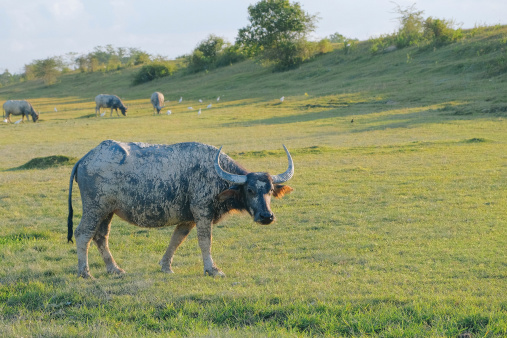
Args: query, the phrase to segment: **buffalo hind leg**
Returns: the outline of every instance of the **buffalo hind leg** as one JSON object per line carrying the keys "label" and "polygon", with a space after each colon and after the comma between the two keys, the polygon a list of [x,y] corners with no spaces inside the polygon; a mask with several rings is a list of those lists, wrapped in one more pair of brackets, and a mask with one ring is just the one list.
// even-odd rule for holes
{"label": "buffalo hind leg", "polygon": [[173,260],[173,256],[175,252],[182,242],[186,239],[188,235],[195,225],[195,223],[191,222],[182,223],[177,225],[175,229],[171,238],[170,243],[166,251],[166,252],[162,258],[159,263],[163,272],[169,273],[173,273],[171,266]]}
{"label": "buffalo hind leg", "polygon": [[89,271],[88,258],[88,251],[91,241],[94,236],[99,222],[97,217],[91,216],[84,214],[77,228],[75,229],[74,234],[76,242],[77,253],[78,257],[78,276],[85,278],[93,278]]}
{"label": "buffalo hind leg", "polygon": [[123,274],[126,272],[118,266],[111,254],[108,245],[108,240],[113,213],[112,213],[101,221],[97,230],[93,238],[102,257],[106,265],[107,272],[114,274]]}

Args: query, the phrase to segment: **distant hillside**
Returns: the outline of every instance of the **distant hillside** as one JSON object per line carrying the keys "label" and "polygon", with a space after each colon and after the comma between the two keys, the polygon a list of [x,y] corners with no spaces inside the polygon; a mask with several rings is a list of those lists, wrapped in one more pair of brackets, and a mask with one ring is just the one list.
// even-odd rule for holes
{"label": "distant hillside", "polygon": [[507,26],[497,26],[468,31],[469,38],[440,48],[426,48],[410,47],[374,55],[370,52],[371,42],[359,42],[354,49],[339,48],[329,53],[319,56],[295,70],[279,73],[275,73],[253,61],[247,61],[209,72],[189,75],[183,72],[138,86],[131,85],[134,74],[139,68],[108,72],[66,74],[60,77],[57,84],[45,86],[40,79],[0,88],[0,99],[71,98],[77,102],[91,102],[98,93],[116,94],[126,101],[148,98],[153,91],[161,91],[166,96],[166,100],[176,100],[181,96],[191,99],[210,99],[219,96],[232,100],[255,98],[262,100],[299,95],[321,96],[338,93],[360,93],[391,102],[402,102],[406,105],[445,102],[458,100],[468,102],[468,110],[503,112],[507,106],[504,100],[507,76]]}

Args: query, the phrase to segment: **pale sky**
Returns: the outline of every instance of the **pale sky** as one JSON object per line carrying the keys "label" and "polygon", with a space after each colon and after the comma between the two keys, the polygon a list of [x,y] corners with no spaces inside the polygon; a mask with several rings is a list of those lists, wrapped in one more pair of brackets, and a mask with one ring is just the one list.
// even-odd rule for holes
{"label": "pale sky", "polygon": [[[54,56],[62,56],[70,52],[85,54],[91,52],[96,46],[131,47],[140,49],[153,55],[161,55],[172,59],[178,56],[191,53],[196,46],[210,34],[221,36],[233,44],[239,29],[249,25],[247,7],[259,1],[253,0],[142,0],[0,0],[0,73],[7,69],[12,73],[22,73],[24,65],[36,60]],[[312,38],[319,39],[337,32],[349,38],[364,40],[384,34],[393,33],[398,27],[395,10],[395,3],[405,8],[415,3],[416,9],[424,11],[423,18],[431,16],[435,18],[453,20],[463,28],[472,28],[479,25],[507,24],[507,0],[424,0],[417,1],[401,0],[357,0],[353,1],[323,0],[298,0],[304,10],[311,14],[317,14],[320,18]]]}

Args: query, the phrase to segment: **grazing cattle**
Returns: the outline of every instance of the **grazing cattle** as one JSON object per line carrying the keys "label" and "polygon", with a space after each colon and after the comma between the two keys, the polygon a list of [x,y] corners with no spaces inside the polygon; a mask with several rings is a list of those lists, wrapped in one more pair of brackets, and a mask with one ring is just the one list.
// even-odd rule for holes
{"label": "grazing cattle", "polygon": [[97,117],[100,113],[100,109],[103,108],[111,108],[111,112],[110,116],[112,117],[112,114],[114,108],[118,116],[119,116],[118,111],[119,108],[121,112],[125,117],[127,115],[126,112],[128,108],[124,105],[118,96],[105,94],[100,94],[95,97],[96,106],[96,115]]}
{"label": "grazing cattle", "polygon": [[154,92],[151,96],[151,102],[153,106],[154,110],[158,111],[157,112],[157,114],[160,114],[160,110],[164,107],[164,97],[162,93],[158,92]]}
{"label": "grazing cattle", "polygon": [[111,220],[114,214],[131,223],[143,227],[160,227],[172,225],[176,226],[167,249],[160,262],[162,272],[173,273],[171,266],[175,251],[195,226],[204,265],[204,275],[224,276],[223,272],[216,266],[211,257],[212,225],[218,222],[227,214],[234,211],[248,212],[258,224],[270,224],[276,219],[270,208],[271,196],[280,198],[294,189],[280,184],[290,179],[295,171],[289,151],[284,147],[289,162],[288,169],[282,174],[276,175],[260,172],[248,172],[227,155],[220,156],[220,149],[202,143],[182,143],[171,145],[153,145],[142,143],[125,143],[107,140],[98,145],[77,162],[71,172],[69,190],[68,240],[72,241],[73,229],[72,188],[74,179],[79,185],[83,209],[81,221],[74,233],[76,241],[78,258],[78,276],[91,277],[88,262],[88,250],[91,239],[95,242],[109,272],[119,274],[125,273],[116,263],[107,247]]}
{"label": "grazing cattle", "polygon": [[3,104],[4,118],[9,122],[11,122],[10,115],[22,115],[22,121],[24,121],[25,115],[29,121],[29,116],[33,116],[32,117],[33,122],[36,122],[39,118],[39,113],[35,111],[32,105],[28,102],[24,100],[8,100]]}

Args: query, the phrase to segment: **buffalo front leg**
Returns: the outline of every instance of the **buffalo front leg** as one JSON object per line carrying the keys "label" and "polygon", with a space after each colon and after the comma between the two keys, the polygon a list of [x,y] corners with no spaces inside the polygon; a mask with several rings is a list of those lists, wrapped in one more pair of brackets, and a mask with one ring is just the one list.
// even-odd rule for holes
{"label": "buffalo front leg", "polygon": [[177,249],[180,245],[187,237],[190,232],[195,225],[192,221],[188,223],[182,223],[177,225],[175,229],[171,238],[170,243],[166,251],[166,252],[162,258],[159,263],[163,272],[169,273],[173,273],[171,266],[174,254]]}
{"label": "buffalo front leg", "polygon": [[93,238],[102,257],[106,265],[107,272],[114,274],[123,274],[126,272],[118,266],[111,254],[108,245],[108,240],[113,212],[105,218],[105,219],[101,221],[97,230]]}
{"label": "buffalo front leg", "polygon": [[212,223],[211,218],[207,219],[197,220],[197,231],[198,241],[201,251],[203,260],[204,268],[204,274],[211,276],[220,276],[224,277],[225,275],[215,264],[211,256],[212,236]]}

